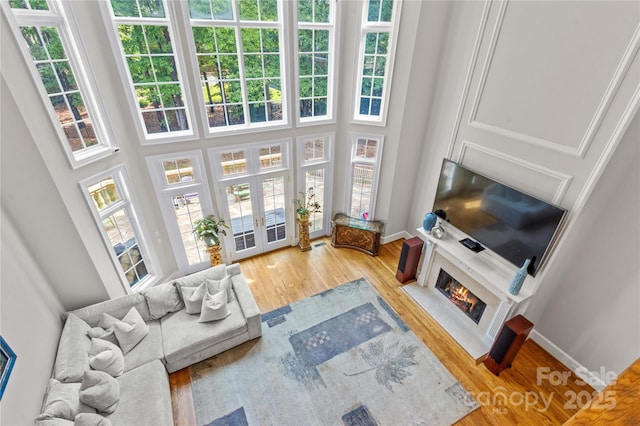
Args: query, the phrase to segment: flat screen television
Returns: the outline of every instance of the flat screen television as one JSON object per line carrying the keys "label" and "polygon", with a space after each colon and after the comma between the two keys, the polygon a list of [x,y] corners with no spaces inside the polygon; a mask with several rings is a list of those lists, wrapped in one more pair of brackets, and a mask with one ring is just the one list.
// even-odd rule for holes
{"label": "flat screen television", "polygon": [[543,201],[478,173],[445,158],[442,165],[433,211],[440,209],[445,211],[447,221],[470,237],[518,267],[522,266],[526,259],[536,257],[527,270],[531,275],[535,275],[544,259],[551,243],[565,214],[566,210]]}

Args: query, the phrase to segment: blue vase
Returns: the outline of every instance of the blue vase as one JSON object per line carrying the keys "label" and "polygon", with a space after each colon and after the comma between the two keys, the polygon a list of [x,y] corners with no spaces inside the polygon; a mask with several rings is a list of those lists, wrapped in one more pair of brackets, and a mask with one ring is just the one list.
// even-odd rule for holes
{"label": "blue vase", "polygon": [[532,259],[526,259],[522,267],[517,270],[511,283],[508,290],[512,295],[516,295],[519,293],[527,275],[527,270]]}
{"label": "blue vase", "polygon": [[430,232],[436,223],[438,217],[435,213],[431,212],[427,213],[424,217],[423,223],[423,227],[426,231]]}

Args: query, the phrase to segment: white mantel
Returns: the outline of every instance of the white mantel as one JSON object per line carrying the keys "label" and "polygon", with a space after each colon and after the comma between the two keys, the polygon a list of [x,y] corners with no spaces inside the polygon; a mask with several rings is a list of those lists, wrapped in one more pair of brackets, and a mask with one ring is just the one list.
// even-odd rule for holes
{"label": "white mantel", "polygon": [[[517,268],[490,251],[486,250],[476,253],[462,245],[459,241],[467,236],[444,223],[446,231],[444,238],[438,239],[422,228],[417,229],[418,234],[425,242],[418,272],[417,282],[403,287],[406,293],[444,328],[476,362],[480,362],[488,351],[502,324],[513,315],[523,312],[537,287],[534,277],[528,276],[519,294],[515,295],[509,293],[508,289]],[[441,267],[463,285],[487,303],[487,308],[480,322],[476,324],[434,287]]]}

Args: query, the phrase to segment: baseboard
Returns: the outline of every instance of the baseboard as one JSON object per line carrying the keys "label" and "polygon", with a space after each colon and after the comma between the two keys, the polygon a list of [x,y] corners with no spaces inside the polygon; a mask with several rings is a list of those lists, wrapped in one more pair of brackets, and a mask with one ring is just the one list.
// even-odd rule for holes
{"label": "baseboard", "polygon": [[389,235],[381,237],[381,244],[385,244],[400,239],[408,239],[413,237],[414,236],[405,231],[400,232]]}
{"label": "baseboard", "polygon": [[607,385],[596,373],[591,371],[585,367],[568,354],[561,349],[543,335],[538,332],[534,329],[530,333],[529,337],[545,350],[566,366],[581,379],[598,391],[602,391]]}

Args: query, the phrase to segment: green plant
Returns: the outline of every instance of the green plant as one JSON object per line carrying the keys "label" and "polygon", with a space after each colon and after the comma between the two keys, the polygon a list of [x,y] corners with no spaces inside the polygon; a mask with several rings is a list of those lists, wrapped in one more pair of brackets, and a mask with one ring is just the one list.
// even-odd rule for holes
{"label": "green plant", "polygon": [[315,200],[315,193],[313,187],[309,187],[306,193],[304,192],[299,192],[299,197],[295,201],[296,209],[296,213],[301,217],[299,218],[304,218],[312,213],[320,212],[321,208],[320,204]]}
{"label": "green plant", "polygon": [[216,219],[215,215],[210,215],[202,219],[196,220],[194,223],[193,233],[208,246],[215,246],[219,244],[220,240],[220,235],[226,235],[226,232],[224,228],[230,229],[223,219]]}

